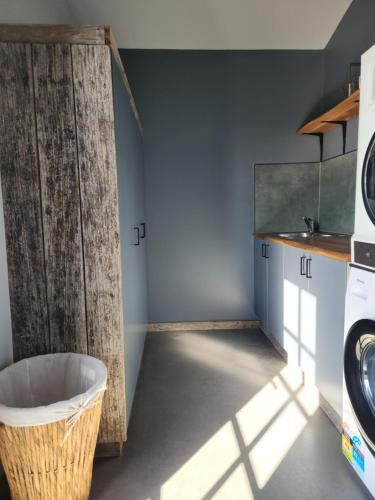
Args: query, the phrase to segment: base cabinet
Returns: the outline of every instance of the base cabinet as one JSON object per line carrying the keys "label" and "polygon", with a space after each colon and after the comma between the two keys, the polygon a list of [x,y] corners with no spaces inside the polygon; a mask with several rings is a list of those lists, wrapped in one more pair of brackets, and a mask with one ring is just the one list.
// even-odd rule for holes
{"label": "base cabinet", "polygon": [[284,255],[284,246],[273,243],[270,243],[268,250],[268,315],[268,330],[282,346],[283,342],[283,317],[284,313],[283,309],[284,295],[283,291],[284,285],[284,263],[283,259]]}
{"label": "base cabinet", "polygon": [[[347,264],[330,258],[308,253],[298,249],[256,239],[255,281],[256,311],[266,331],[273,336],[288,354],[289,363],[296,364],[304,371],[306,382],[314,383],[322,395],[340,416],[342,409],[343,338],[344,332],[345,298],[347,275]],[[266,254],[268,258],[262,257],[262,243],[268,245]]]}
{"label": "base cabinet", "polygon": [[343,349],[345,305],[345,296],[347,276],[347,270],[346,263],[337,261],[319,256],[313,256],[311,263],[311,278],[309,284],[309,291],[316,305],[313,320],[315,324],[315,338],[312,342],[314,349],[312,353],[314,361],[316,376],[316,384],[324,398],[331,404],[338,414],[342,415]]}
{"label": "base cabinet", "polygon": [[261,239],[256,238],[255,241],[254,273],[255,281],[255,312],[265,328],[268,326],[268,269],[267,260],[265,252],[267,251],[267,244]]}

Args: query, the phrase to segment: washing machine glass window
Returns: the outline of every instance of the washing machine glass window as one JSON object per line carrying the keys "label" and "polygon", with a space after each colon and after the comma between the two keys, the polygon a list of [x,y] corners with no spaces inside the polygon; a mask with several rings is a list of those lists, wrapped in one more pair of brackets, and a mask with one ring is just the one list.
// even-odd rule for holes
{"label": "washing machine glass window", "polygon": [[362,192],[364,204],[367,212],[372,222],[375,224],[375,133],[371,139],[365,156],[362,173]]}
{"label": "washing machine glass window", "polygon": [[371,452],[375,457],[375,321],[366,319],[358,321],[352,325],[347,335],[344,350],[344,374],[346,387],[353,413],[355,419],[360,433],[367,444]]}
{"label": "washing machine glass window", "polygon": [[375,417],[375,342],[371,342],[367,344],[361,354],[360,367],[360,371],[361,381],[363,392],[374,417]]}

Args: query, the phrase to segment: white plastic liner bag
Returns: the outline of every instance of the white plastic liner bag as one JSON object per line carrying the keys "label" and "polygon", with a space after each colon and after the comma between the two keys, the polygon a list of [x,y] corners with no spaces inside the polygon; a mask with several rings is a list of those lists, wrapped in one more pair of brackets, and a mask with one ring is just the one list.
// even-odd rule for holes
{"label": "white plastic liner bag", "polygon": [[0,422],[6,425],[16,427],[27,427],[53,423],[61,420],[70,419],[72,426],[84,411],[95,404],[99,394],[106,390],[107,370],[104,363],[90,356],[73,353],[60,353],[43,355],[25,359],[11,365],[0,372]]}

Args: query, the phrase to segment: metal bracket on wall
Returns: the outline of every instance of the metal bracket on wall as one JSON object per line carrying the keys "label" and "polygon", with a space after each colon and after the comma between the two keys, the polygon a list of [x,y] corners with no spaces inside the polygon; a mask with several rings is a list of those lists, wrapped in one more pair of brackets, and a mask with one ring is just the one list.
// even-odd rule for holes
{"label": "metal bracket on wall", "polygon": [[320,162],[324,161],[323,160],[323,140],[324,134],[322,133],[305,133],[302,135],[309,135],[319,137],[320,155]]}
{"label": "metal bracket on wall", "polygon": [[342,128],[343,149],[343,154],[345,154],[346,150],[346,145],[347,127],[347,121],[337,121],[331,120],[333,121],[327,120],[329,121],[324,121],[321,123],[330,123],[340,125]]}

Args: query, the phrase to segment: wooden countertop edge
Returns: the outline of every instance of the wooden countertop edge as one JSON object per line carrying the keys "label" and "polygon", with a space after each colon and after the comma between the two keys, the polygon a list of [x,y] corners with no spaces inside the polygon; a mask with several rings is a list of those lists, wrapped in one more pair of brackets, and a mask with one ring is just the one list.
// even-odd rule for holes
{"label": "wooden countertop edge", "polygon": [[301,242],[283,238],[260,233],[254,233],[254,237],[262,239],[287,246],[304,250],[319,255],[341,261],[346,262],[351,262],[351,254],[346,252],[339,252],[331,250]]}

